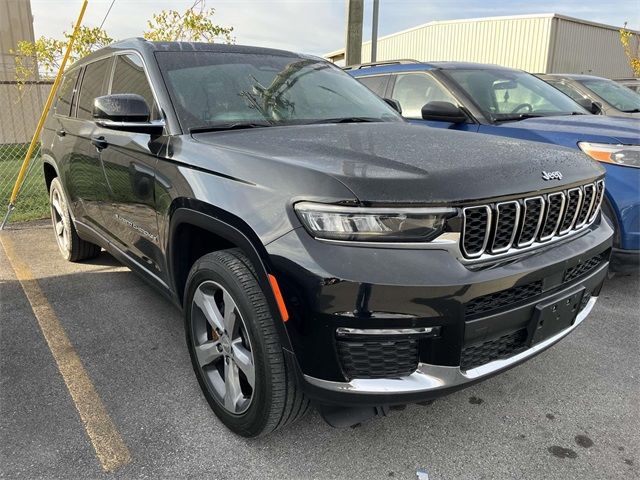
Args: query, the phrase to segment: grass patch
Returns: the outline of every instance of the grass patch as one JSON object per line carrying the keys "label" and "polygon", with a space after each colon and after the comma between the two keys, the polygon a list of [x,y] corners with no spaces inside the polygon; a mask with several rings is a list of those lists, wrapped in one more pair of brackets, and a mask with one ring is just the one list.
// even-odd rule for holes
{"label": "grass patch", "polygon": [[[16,202],[16,207],[13,212],[10,221],[25,221],[45,218],[49,217],[48,194],[46,188],[42,166],[42,160],[37,152],[31,160],[32,164]],[[5,214],[16,179],[28,148],[28,144],[12,144],[10,145],[0,145],[0,218]]]}

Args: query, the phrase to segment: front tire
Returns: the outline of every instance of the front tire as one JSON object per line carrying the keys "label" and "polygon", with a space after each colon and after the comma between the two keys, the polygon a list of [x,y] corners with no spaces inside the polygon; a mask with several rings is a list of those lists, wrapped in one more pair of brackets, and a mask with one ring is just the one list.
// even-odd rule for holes
{"label": "front tire", "polygon": [[188,277],[185,292],[185,332],[193,367],[204,395],[214,412],[229,429],[243,437],[254,437],[267,434],[302,417],[309,407],[309,402],[296,381],[295,373],[284,354],[266,298],[258,283],[250,261],[237,249],[210,253],[196,261]]}
{"label": "front tire", "polygon": [[66,198],[61,183],[57,177],[52,180],[50,187],[50,199],[51,217],[55,236],[60,252],[66,260],[73,262],[84,260],[96,257],[101,251],[101,247],[82,239],[78,235],[70,215]]}

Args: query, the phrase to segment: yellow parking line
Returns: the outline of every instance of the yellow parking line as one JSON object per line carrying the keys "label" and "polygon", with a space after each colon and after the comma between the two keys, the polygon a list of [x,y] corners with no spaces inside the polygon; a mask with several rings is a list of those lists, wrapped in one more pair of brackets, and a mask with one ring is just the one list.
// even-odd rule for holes
{"label": "yellow parking line", "polygon": [[17,255],[12,241],[6,234],[0,235],[0,241],[31,306],[42,332],[70,394],[100,463],[104,471],[113,471],[131,461],[131,455],[116,427],[109,415],[80,359],[61,324],[27,264]]}

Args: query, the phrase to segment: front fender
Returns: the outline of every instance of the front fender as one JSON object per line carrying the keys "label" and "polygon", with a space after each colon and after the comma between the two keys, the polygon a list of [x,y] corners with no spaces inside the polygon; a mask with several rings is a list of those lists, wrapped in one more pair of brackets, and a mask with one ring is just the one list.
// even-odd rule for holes
{"label": "front fender", "polygon": [[[168,266],[173,291],[181,298],[181,293],[176,281],[177,277],[173,259],[177,252],[173,251],[174,240],[178,227],[183,224],[189,224],[205,230],[225,240],[241,249],[246,256],[250,259],[254,267],[258,282],[264,293],[270,308],[282,344],[285,349],[291,350],[291,344],[272,289],[269,282],[268,274],[273,271],[266,250],[257,236],[243,220],[229,213],[207,204],[191,199],[175,200],[171,210],[171,218],[169,227],[167,248]],[[184,299],[178,298],[182,305]]]}

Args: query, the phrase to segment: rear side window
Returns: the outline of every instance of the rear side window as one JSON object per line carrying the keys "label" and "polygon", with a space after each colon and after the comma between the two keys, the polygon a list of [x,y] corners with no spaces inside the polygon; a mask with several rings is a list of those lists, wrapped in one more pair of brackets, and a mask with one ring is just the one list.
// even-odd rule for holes
{"label": "rear side window", "polygon": [[111,94],[137,94],[143,97],[146,101],[151,111],[151,120],[159,118],[158,112],[150,85],[147,78],[142,61],[137,55],[120,55],[116,57],[116,65],[111,90]]}
{"label": "rear side window", "polygon": [[94,99],[105,94],[104,87],[110,64],[110,58],[106,59],[100,60],[86,66],[82,82],[78,103],[77,117],[83,119],[92,119]]}
{"label": "rear side window", "polygon": [[434,101],[444,101],[457,104],[456,100],[431,76],[423,73],[397,74],[393,95],[392,98],[398,101],[402,108],[403,116],[409,118],[422,119],[421,111],[423,106],[428,103]]}
{"label": "rear side window", "polygon": [[75,90],[76,83],[80,70],[79,68],[66,74],[63,79],[58,94],[58,98],[55,107],[55,114],[63,116],[69,116],[70,114],[72,101]]}
{"label": "rear side window", "polygon": [[385,92],[389,77],[388,75],[378,75],[380,76],[359,77],[358,80],[379,96],[384,97]]}

